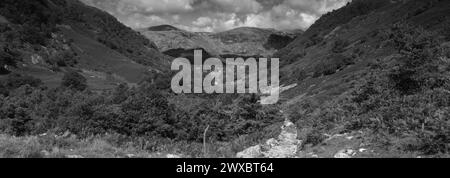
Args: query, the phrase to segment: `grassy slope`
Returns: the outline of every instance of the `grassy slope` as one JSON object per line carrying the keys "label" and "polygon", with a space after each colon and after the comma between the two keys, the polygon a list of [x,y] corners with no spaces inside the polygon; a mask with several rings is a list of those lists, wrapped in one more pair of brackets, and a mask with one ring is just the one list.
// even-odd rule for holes
{"label": "grassy slope", "polygon": [[[154,43],[117,21],[114,17],[98,9],[87,6],[76,0],[57,1],[45,0],[45,7],[50,13],[52,9],[65,10],[67,13],[60,15],[61,19],[60,23],[57,27],[56,35],[63,36],[59,39],[53,38],[49,40],[57,42],[49,47],[42,47],[38,50],[33,50],[29,48],[19,49],[23,52],[21,64],[14,71],[30,75],[41,79],[49,87],[59,87],[64,71],[69,70],[64,67],[55,71],[48,65],[44,62],[51,53],[60,52],[66,47],[62,45],[62,41],[71,41],[69,50],[73,51],[77,54],[78,64],[72,68],[79,71],[87,78],[90,88],[96,90],[113,89],[120,83],[134,84],[141,80],[145,72],[151,69],[158,71],[167,71],[171,58],[161,53],[155,49]],[[33,63],[30,56],[39,55],[43,59],[38,63]],[[2,22],[8,22],[8,20],[2,16],[1,18]],[[113,43],[116,45],[113,49],[109,43]]]}
{"label": "grassy slope", "polygon": [[[345,14],[346,8],[340,9],[325,16],[315,24],[302,36],[275,55],[286,62],[281,70],[283,83],[287,84],[298,83],[296,87],[282,94],[283,103],[287,111],[291,110],[297,113],[299,103],[310,99],[317,102],[319,106],[323,103],[336,100],[343,94],[353,88],[362,75],[368,69],[369,64],[377,60],[383,60],[388,61],[398,53],[393,49],[382,44],[380,40],[375,37],[376,32],[401,21],[405,21],[435,32],[442,33],[450,12],[450,1],[435,1],[431,2],[425,1],[410,0],[389,4],[376,9],[366,14],[355,16],[339,21],[339,15]],[[405,153],[398,150],[385,150],[386,147],[370,147],[366,145],[373,136],[368,133],[348,133],[350,134],[325,141],[317,146],[311,147],[306,146],[298,157],[333,157],[338,151],[350,148],[357,152],[354,157],[418,157],[421,153]],[[341,54],[348,56],[357,54],[354,60],[354,64],[347,65],[330,75],[313,76],[315,71],[326,64],[333,63],[337,60],[329,60],[329,55],[334,55],[332,51],[335,41],[345,39],[348,43]],[[305,45],[316,35],[324,40],[314,45]],[[309,132],[307,129],[299,131],[305,134]],[[307,135],[302,135],[300,139],[306,140]],[[327,111],[315,110],[317,114]],[[307,54],[303,56],[299,55],[299,51]],[[358,148],[365,151],[358,153]],[[435,155],[445,157],[449,155]]]}
{"label": "grassy slope", "polygon": [[[279,57],[283,62],[292,61],[292,63],[284,66],[281,70],[282,74],[282,80],[287,84],[298,83],[297,87],[285,93],[285,101],[287,105],[295,104],[303,99],[313,97],[323,101],[332,99],[336,96],[341,94],[351,87],[354,80],[358,78],[358,73],[367,68],[367,64],[378,59],[388,58],[394,54],[394,50],[387,48],[380,48],[380,42],[373,38],[370,33],[393,24],[403,19],[431,30],[440,29],[440,22],[449,13],[450,7],[448,1],[438,1],[429,9],[421,13],[410,15],[428,4],[427,2],[419,1],[407,1],[404,3],[398,3],[388,4],[367,14],[350,18],[336,23],[333,17],[343,13],[347,9],[343,8],[325,16],[315,24],[302,36],[298,38],[287,47],[283,49],[273,56]],[[354,59],[355,64],[349,65],[342,68],[331,75],[313,76],[319,65],[319,67],[325,63],[332,63],[336,61],[330,58],[333,54],[332,49],[335,41],[344,39],[349,43],[342,54],[348,57],[356,54],[355,50],[364,51]],[[323,41],[310,47],[304,45],[316,34],[324,39]],[[299,51],[307,54],[304,56],[298,56]]]}
{"label": "grassy slope", "polygon": [[[144,72],[148,70],[148,67],[138,64],[127,57],[111,49],[100,43],[78,33],[69,28],[61,27],[60,29],[67,39],[73,39],[72,47],[79,55],[78,63],[75,67],[75,69],[79,70],[83,76],[88,79],[88,84],[92,90],[107,90],[115,88],[119,83],[127,83],[131,84],[139,82],[142,79]],[[39,78],[48,86],[52,88],[60,85],[63,73],[59,72],[54,72],[45,67],[40,64],[34,65],[30,61],[25,60],[26,67],[21,67],[16,71]],[[63,68],[62,72],[66,70]]]}
{"label": "grassy slope", "polygon": [[79,66],[84,69],[97,71],[110,72],[119,76],[123,82],[137,83],[141,78],[144,71],[149,70],[145,66],[138,64],[127,57],[111,49],[100,43],[82,35],[70,29],[61,28],[62,32],[69,38],[74,39],[74,43],[75,49],[79,51],[81,55],[80,62]]}

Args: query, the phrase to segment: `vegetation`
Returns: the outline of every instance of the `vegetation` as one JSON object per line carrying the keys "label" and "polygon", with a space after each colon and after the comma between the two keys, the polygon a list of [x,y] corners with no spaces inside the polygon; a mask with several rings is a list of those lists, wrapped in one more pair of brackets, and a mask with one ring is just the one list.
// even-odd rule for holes
{"label": "vegetation", "polygon": [[[266,129],[282,120],[277,108],[267,108],[260,105],[254,96],[210,96],[202,103],[195,107],[187,109],[187,105],[174,105],[171,97],[183,97],[168,92],[170,85],[170,76],[158,71],[149,72],[138,86],[131,87],[126,84],[119,85],[115,91],[91,91],[87,85],[87,79],[76,71],[77,55],[72,49],[67,49],[65,45],[71,47],[57,25],[60,24],[69,25],[71,29],[98,41],[141,64],[150,65],[157,69],[163,69],[160,65],[166,63],[164,55],[160,54],[153,43],[119,22],[107,13],[89,7],[77,1],[48,0],[26,1],[7,0],[0,2],[0,15],[5,17],[12,23],[0,24],[0,51],[2,75],[0,79],[0,133],[5,134],[0,136],[0,157],[41,157],[43,150],[51,151],[53,147],[60,148],[63,155],[68,150],[91,146],[101,142],[102,147],[119,150],[129,148],[126,144],[132,144],[131,148],[147,152],[153,152],[165,146],[170,145],[197,155],[202,154],[203,133],[206,127],[210,126],[207,136],[207,144],[219,142],[224,144],[229,156],[233,155],[245,147],[272,136]],[[32,77],[8,71],[4,66],[14,66],[29,57],[23,51],[41,56],[44,63],[37,64],[53,67],[65,67],[60,71],[66,71],[59,88],[44,88],[41,81]],[[60,135],[67,132],[77,137],[52,140],[38,136],[44,134]],[[115,135],[113,140],[124,139],[119,144],[104,135]],[[205,96],[191,96],[199,99]],[[149,56],[154,58],[149,60]],[[97,141],[93,141],[94,136]]]}
{"label": "vegetation", "polygon": [[42,85],[42,81],[33,77],[16,73],[11,73],[13,74],[10,74],[4,79],[0,81],[0,92],[1,90],[0,94],[2,94],[6,96],[10,93],[9,92],[19,88],[19,87],[27,85],[28,86],[34,87],[36,88],[41,86]]}
{"label": "vegetation", "polygon": [[78,63],[77,58],[77,54],[71,51],[64,51],[62,52],[57,54],[53,56],[51,56],[47,62],[48,63],[54,66],[61,67],[73,67]]}
{"label": "vegetation", "polygon": [[267,43],[263,46],[268,49],[274,49],[279,50],[285,47],[293,41],[296,38],[285,35],[271,34],[268,39]]}
{"label": "vegetation", "polygon": [[309,142],[316,144],[320,142],[321,138],[317,133],[337,133],[357,131],[364,131],[373,135],[372,143],[386,150],[399,150],[405,152],[418,152],[425,155],[449,154],[450,132],[449,124],[450,105],[449,78],[450,74],[449,61],[445,54],[449,49],[443,49],[435,35],[415,26],[404,24],[397,24],[385,31],[387,41],[398,50],[399,56],[389,61],[380,60],[370,65],[368,70],[360,76],[355,88],[337,99],[321,104],[311,100],[305,101],[293,110],[294,114],[292,118],[296,121],[300,128],[312,128],[308,138]]}
{"label": "vegetation", "polygon": [[[78,30],[92,38],[98,41],[139,63],[144,65],[163,66],[166,58],[157,51],[157,46],[130,28],[123,25],[113,17],[105,12],[91,8],[78,1],[66,0],[39,0],[35,1],[19,0],[4,0],[0,5],[0,14],[10,20],[14,29],[3,27],[0,28],[1,31],[7,31],[6,36],[20,40],[20,44],[27,43],[34,45],[48,46],[53,34],[58,32],[58,24],[70,25],[74,30]],[[69,66],[74,64],[74,60],[60,60],[68,56],[60,56],[55,62],[60,66]],[[149,59],[150,55],[154,59]]]}
{"label": "vegetation", "polygon": [[[87,85],[87,78],[69,68],[77,65],[77,55],[71,50],[62,50],[57,36],[61,35],[56,24],[68,24],[74,31],[96,40],[141,64],[150,65],[156,69],[165,62],[153,43],[122,24],[106,13],[89,7],[77,1],[55,0],[39,0],[31,1],[3,0],[0,4],[0,15],[5,17],[12,23],[0,24],[0,112],[0,157],[64,157],[72,154],[90,157],[127,157],[128,152],[140,157],[152,156],[156,152],[187,153],[194,157],[229,157],[249,146],[278,135],[279,125],[284,119],[277,106],[260,106],[257,95],[177,95],[169,92],[170,74],[157,71],[148,72],[143,81],[135,86],[121,84],[113,91],[91,91]],[[302,135],[303,145],[319,145],[329,138],[325,134],[351,133],[362,132],[372,146],[387,150],[431,156],[448,155],[450,144],[450,48],[448,44],[448,25],[442,22],[441,29],[429,29],[440,33],[435,34],[411,24],[401,23],[385,28],[391,21],[378,25],[373,25],[375,30],[353,47],[349,47],[348,29],[340,30],[343,35],[333,43],[330,50],[325,44],[323,36],[339,26],[351,21],[363,23],[367,19],[376,19],[368,14],[392,4],[387,0],[374,1],[366,0],[354,0],[346,6],[322,17],[297,42],[281,50],[288,56],[282,65],[295,64],[287,71],[281,71],[285,75],[283,81],[298,83],[311,78],[308,82],[314,84],[311,99],[306,92],[299,105],[292,106],[289,114],[300,130],[307,132]],[[23,51],[42,56],[46,64],[56,67],[64,67],[65,74],[59,88],[45,88],[40,80],[7,69],[21,63],[27,56]],[[413,8],[401,6],[409,3],[398,4],[398,8],[384,14],[400,14],[396,20],[404,18],[408,21],[419,16],[432,7],[434,2],[445,2],[436,0]],[[272,35],[269,41],[275,49],[281,48],[293,39]],[[192,50],[173,49],[165,52],[174,57],[183,56],[192,59]],[[363,68],[357,71],[347,71],[343,80],[338,72],[356,63],[356,59],[363,61],[353,68]],[[329,95],[331,88],[342,90],[332,94],[333,98],[325,101],[318,99],[320,94]],[[203,144],[208,145],[208,153],[203,152]],[[234,35],[231,40],[239,41],[241,37]],[[206,127],[206,143],[202,143]],[[374,56],[383,58],[371,62]],[[324,50],[326,55],[317,55]],[[394,48],[396,55],[390,55]],[[294,63],[303,57],[302,62]],[[399,12],[398,9],[411,12]],[[235,56],[231,54],[222,57]]]}
{"label": "vegetation", "polygon": [[71,89],[74,89],[80,91],[82,91],[86,89],[87,87],[87,79],[76,71],[71,71],[67,73],[63,77],[61,86],[64,87]]}
{"label": "vegetation", "polygon": [[334,74],[339,70],[343,69],[348,66],[354,64],[354,60],[352,57],[348,57],[342,54],[333,54],[328,57],[326,61],[323,61],[316,65],[314,69],[314,73],[313,77],[317,77],[330,75]]}
{"label": "vegetation", "polygon": [[346,47],[349,46],[349,42],[345,40],[341,39],[336,40],[333,44],[332,51],[334,53],[338,53],[336,54],[342,53],[344,52]]}
{"label": "vegetation", "polygon": [[[145,65],[159,66],[164,64],[166,58],[158,52],[156,45],[143,36],[122,24],[115,18],[109,14],[100,10],[87,6],[78,1],[56,0],[52,0],[50,1],[66,12],[62,16],[65,23],[67,23],[91,37],[111,48],[128,57],[138,63]],[[154,58],[150,60],[149,56]]]}
{"label": "vegetation", "polygon": [[23,25],[20,32],[22,41],[27,42],[33,44],[45,45],[52,32],[56,31],[55,26],[61,20],[59,16],[61,12],[56,9],[51,11],[48,10],[48,4],[44,1],[41,0],[37,1],[28,1],[27,0],[25,4],[24,1],[8,0],[4,0],[0,5],[0,15],[5,17],[14,24],[18,24]]}
{"label": "vegetation", "polygon": [[[61,134],[67,132],[77,136],[78,142],[98,135],[103,140],[102,135],[111,134],[123,136],[130,143],[137,144],[143,140],[146,144],[144,151],[152,152],[164,145],[161,141],[176,145],[180,148],[190,145],[198,145],[199,151],[203,138],[203,133],[206,127],[210,126],[207,136],[208,143],[227,143],[228,155],[234,155],[238,150],[262,140],[273,136],[273,132],[268,132],[266,128],[283,121],[278,109],[264,107],[259,104],[256,96],[223,97],[228,100],[234,98],[231,103],[222,102],[222,97],[214,97],[192,110],[188,110],[170,103],[168,99],[172,96],[163,87],[144,81],[138,87],[132,88],[121,84],[115,91],[98,93],[86,90],[85,78],[75,72],[69,72],[64,77],[61,88],[51,89],[41,88],[35,81],[25,77],[16,77],[11,75],[2,85],[7,94],[0,96],[0,132],[9,135],[34,138],[33,136],[49,133]],[[233,142],[238,139],[246,140],[244,145],[233,146]],[[214,107],[210,107],[212,103],[216,103]],[[48,147],[44,143],[40,146]],[[200,154],[200,151],[192,154]]]}
{"label": "vegetation", "polygon": [[313,35],[306,40],[304,44],[305,48],[308,48],[321,43],[324,41],[323,37],[320,36],[316,34],[314,35]]}
{"label": "vegetation", "polygon": [[[375,1],[369,0],[357,0],[351,2],[345,6],[337,10],[328,13],[324,15],[314,24],[311,27],[308,31],[319,32],[328,31],[324,33],[328,33],[338,26],[347,23],[355,17],[356,17],[368,14],[372,12],[385,6],[390,4],[390,0],[379,0]],[[312,35],[317,35],[316,33]]]}
{"label": "vegetation", "polygon": [[177,58],[181,57],[184,58],[188,59],[191,63],[192,64],[194,64],[194,56],[195,50],[201,50],[202,52],[202,60],[205,60],[215,56],[208,53],[205,49],[201,48],[193,49],[186,49],[178,48],[176,49],[172,49],[162,52],[165,54],[172,57]]}

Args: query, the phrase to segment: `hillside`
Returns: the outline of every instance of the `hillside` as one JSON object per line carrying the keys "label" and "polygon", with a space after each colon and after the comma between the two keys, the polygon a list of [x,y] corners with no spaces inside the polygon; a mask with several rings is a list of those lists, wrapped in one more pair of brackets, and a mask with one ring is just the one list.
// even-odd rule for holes
{"label": "hillside", "polygon": [[[346,6],[323,16],[301,36],[273,56],[280,57],[282,65],[281,74],[284,85],[296,86],[282,94],[283,106],[304,135],[303,139],[306,143],[305,151],[322,149],[327,151],[320,153],[312,151],[312,155],[329,157],[330,152],[335,153],[340,150],[342,154],[349,150],[357,150],[361,148],[358,144],[364,144],[374,150],[377,157],[406,154],[435,154],[448,152],[450,134],[447,114],[449,114],[448,105],[433,97],[448,98],[450,76],[448,72],[448,54],[450,1],[440,0],[427,1],[411,0],[398,1],[384,0],[376,1],[366,0],[355,0]],[[340,141],[330,144],[328,136],[340,133]],[[362,139],[346,140],[345,137]]]}
{"label": "hillside", "polygon": [[153,40],[160,51],[165,52],[171,50],[175,50],[179,49],[188,50],[195,49],[199,48],[204,49],[209,53],[215,55],[219,54],[219,50],[217,46],[211,40],[206,33],[197,33],[185,31],[172,26],[166,25],[151,27],[146,29],[142,29],[136,30],[148,38]]}
{"label": "hillside", "polygon": [[[0,4],[0,157],[78,158],[89,157],[123,158],[184,157],[206,158],[231,157],[348,158],[399,157],[418,158],[449,157],[450,149],[450,12],[450,0],[354,0],[343,7],[324,15],[301,35],[276,30],[244,27],[217,33],[198,33],[185,31],[169,25],[156,26],[135,31],[125,26],[107,13],[74,0],[3,0]],[[176,94],[171,91],[169,65],[172,58],[182,56],[191,59],[194,49],[205,49],[205,56],[233,57],[254,56],[267,56],[281,58],[281,99],[278,104],[264,105],[259,94]]]}
{"label": "hillside", "polygon": [[[351,78],[351,74],[366,70],[367,64],[379,59],[385,58],[394,55],[396,52],[394,48],[386,45],[379,38],[388,28],[397,23],[408,23],[419,26],[442,35],[447,35],[446,29],[450,20],[447,15],[449,10],[447,1],[438,1],[422,2],[413,0],[401,1],[390,1],[388,0],[376,1],[357,0],[336,11],[326,14],[313,25],[301,36],[292,43],[273,55],[279,57],[283,66],[281,70],[285,75],[282,76],[286,84],[298,83],[297,89],[302,93],[295,93],[299,95],[306,94],[308,96],[315,95],[312,93],[321,93],[325,96],[324,92],[337,93],[346,91],[345,86],[347,82],[339,81],[335,81],[338,79]],[[334,84],[338,84],[334,91],[320,88]]]}
{"label": "hillside", "polygon": [[[100,10],[85,5],[75,0],[43,0],[29,1],[6,0],[0,3],[0,16],[4,17],[0,24],[0,157],[62,157],[69,158],[92,157],[165,157],[163,153],[176,153],[175,158],[180,153],[185,157],[232,157],[245,147],[277,134],[278,124],[283,120],[277,107],[267,107],[260,104],[256,95],[188,95],[173,93],[170,88],[171,74],[168,70],[171,58],[159,52],[155,44],[143,36],[118,22],[115,18]],[[210,154],[206,154],[202,149],[203,133],[208,126],[208,134]],[[164,27],[156,30],[168,30]],[[222,146],[214,146],[221,142]]]}
{"label": "hillside", "polygon": [[[281,49],[294,40],[295,37],[302,33],[298,31],[294,32],[283,32],[270,29],[264,29],[245,27],[239,28],[217,33],[202,33],[190,32],[168,25],[163,25],[137,30],[148,38],[153,40],[161,51],[168,52],[172,54],[174,50],[182,50],[203,49],[212,56],[219,56],[223,57],[232,56],[270,56],[279,49]],[[172,57],[180,57],[175,55]]]}
{"label": "hillside", "polygon": [[[159,52],[154,43],[117,21],[114,17],[103,11],[87,6],[76,0],[66,0],[62,1],[46,0],[29,2],[25,1],[14,1],[6,0],[0,4],[2,23],[2,29],[1,48],[13,59],[6,65],[2,65],[2,70],[31,75],[41,79],[51,87],[58,86],[65,71],[72,70],[80,71],[87,79],[94,89],[112,89],[120,83],[138,83],[142,78],[144,73],[149,70],[162,71],[167,71],[171,58]],[[13,43],[5,43],[10,40]]]}

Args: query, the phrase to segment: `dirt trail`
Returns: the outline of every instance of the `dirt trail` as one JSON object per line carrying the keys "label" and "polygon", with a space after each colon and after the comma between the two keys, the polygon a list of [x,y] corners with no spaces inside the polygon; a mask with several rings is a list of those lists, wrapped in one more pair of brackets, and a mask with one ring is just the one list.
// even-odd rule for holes
{"label": "dirt trail", "polygon": [[267,140],[265,144],[260,144],[249,148],[237,154],[236,157],[241,158],[294,158],[298,153],[300,147],[303,141],[297,140],[298,136],[297,129],[294,123],[290,121],[288,116],[283,111],[279,111],[284,115],[285,121],[284,125],[281,128],[281,133],[278,138],[274,138]]}

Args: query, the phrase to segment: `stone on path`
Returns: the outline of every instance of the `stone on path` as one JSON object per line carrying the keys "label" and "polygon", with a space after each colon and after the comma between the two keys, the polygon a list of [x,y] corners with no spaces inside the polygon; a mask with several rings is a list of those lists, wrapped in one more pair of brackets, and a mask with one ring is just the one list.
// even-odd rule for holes
{"label": "stone on path", "polygon": [[296,156],[300,146],[302,142],[296,138],[298,135],[296,125],[289,121],[287,119],[281,129],[283,130],[277,139],[273,138],[268,140],[265,144],[253,146],[237,154],[237,158],[292,158]]}

